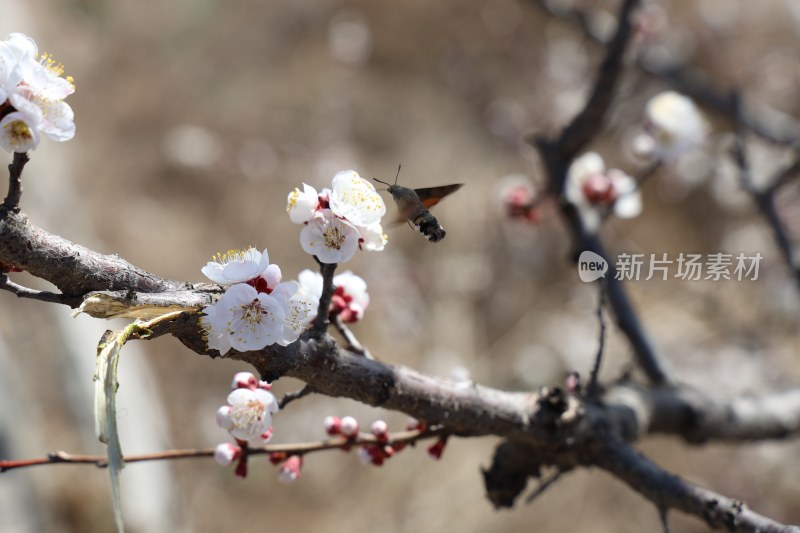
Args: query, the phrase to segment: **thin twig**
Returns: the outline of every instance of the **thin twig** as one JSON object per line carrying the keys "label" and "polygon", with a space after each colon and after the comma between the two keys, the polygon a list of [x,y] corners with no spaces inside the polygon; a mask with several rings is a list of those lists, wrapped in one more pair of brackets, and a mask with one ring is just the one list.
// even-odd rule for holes
{"label": "thin twig", "polygon": [[604,118],[610,105],[623,68],[623,57],[632,33],[632,12],[639,5],[639,0],[625,0],[620,10],[617,18],[618,22],[617,31],[608,46],[606,55],[600,67],[599,74],[587,103],[583,109],[563,131],[557,143],[562,158],[569,160],[573,158],[595,137],[602,127]]}
{"label": "thin twig", "polygon": [[329,319],[329,309],[334,290],[333,279],[337,263],[328,264],[320,262],[318,258],[314,256],[320,266],[320,271],[323,278],[322,292],[320,297],[317,315],[314,321],[314,330],[320,334],[325,332]]}
{"label": "thin twig", "polygon": [[[336,436],[322,441],[305,443],[268,445],[260,448],[248,448],[248,455],[260,455],[278,453],[289,455],[299,455],[335,449],[344,449],[367,444],[383,444],[388,445],[413,443],[422,440],[439,437],[448,434],[443,428],[434,428],[423,431],[417,430],[390,433],[387,440],[380,440],[372,434],[361,433],[354,438]],[[81,455],[58,451],[43,458],[12,461],[8,460],[0,460],[0,472],[35,466],[53,464],[84,464],[104,468],[108,466],[108,459],[106,455]],[[125,463],[207,457],[213,457],[215,449],[211,448],[197,449],[170,450],[145,454],[130,455],[123,458]]]}
{"label": "thin twig", "polygon": [[800,176],[800,155],[798,155],[794,162],[785,167],[776,173],[767,189],[769,193],[773,194],[794,179]]}
{"label": "thin twig", "polygon": [[310,385],[306,385],[301,389],[295,392],[290,392],[285,394],[281,400],[279,404],[279,408],[283,409],[290,403],[294,401],[302,398],[316,391]]}
{"label": "thin twig", "polygon": [[346,349],[352,352],[363,356],[370,360],[375,358],[370,354],[369,350],[362,346],[350,329],[342,321],[340,315],[336,314],[333,318],[332,322],[334,326],[347,343]]}
{"label": "thin twig", "polygon": [[73,297],[58,293],[34,290],[15,283],[10,280],[6,274],[0,274],[0,290],[5,290],[10,292],[21,298],[26,298],[51,303],[55,303],[67,305],[74,308],[80,301],[80,297]]}
{"label": "thin twig", "polygon": [[8,193],[2,205],[2,211],[19,212],[19,205],[22,193],[21,176],[24,167],[29,160],[27,152],[15,152],[12,163],[8,165],[9,173],[9,184]]}
{"label": "thin twig", "polygon": [[735,126],[735,141],[733,155],[739,170],[742,186],[752,197],[762,215],[771,228],[776,242],[790,271],[800,286],[800,265],[796,263],[794,246],[789,236],[789,231],[784,222],[779,215],[775,203],[775,194],[778,189],[774,184],[785,182],[787,176],[797,172],[791,166],[780,173],[777,179],[773,181],[773,185],[762,190],[755,185],[747,153],[742,121],[742,103],[738,92],[734,91],[731,98],[732,106],[731,111]]}
{"label": "thin twig", "polygon": [[599,289],[598,302],[596,314],[599,322],[599,336],[598,349],[587,387],[587,396],[594,397],[597,393],[599,374],[600,369],[604,352],[606,332],[606,324],[603,311],[606,304],[607,291],[605,278],[599,278]]}
{"label": "thin twig", "polygon": [[663,531],[663,533],[670,533],[670,529],[668,515],[668,508],[660,508],[659,513]]}
{"label": "thin twig", "polygon": [[[583,109],[564,130],[557,140],[539,138],[535,140],[547,168],[550,190],[557,198],[563,198],[568,167],[574,155],[598,134],[611,103],[614,89],[622,72],[622,56],[631,35],[632,12],[637,3],[633,0],[626,0],[619,11],[617,32],[611,41],[591,96]],[[614,266],[597,234],[587,228],[576,208],[567,202],[561,202],[562,212],[570,227],[578,251],[591,251],[603,257],[609,264],[608,281],[608,298],[620,328],[630,341],[639,364],[653,383],[662,384],[669,382],[670,378],[665,363],[642,326],[636,313],[625,292],[621,281],[616,279]]]}
{"label": "thin twig", "polygon": [[563,472],[559,469],[556,473],[546,480],[541,481],[536,489],[530,494],[526,498],[526,504],[530,504],[537,498],[553,485],[561,478]]}
{"label": "thin twig", "polygon": [[[684,65],[666,64],[648,59],[645,55],[640,55],[635,62],[642,71],[671,85],[674,89],[686,94],[707,107],[728,116],[730,108],[730,94],[725,90],[714,86],[708,81],[715,79],[714,76],[695,68],[689,68]],[[797,146],[800,123],[792,120],[784,120],[785,127],[779,126],[767,116],[742,116],[742,124],[749,130],[765,139],[778,144]],[[590,24],[587,12],[579,8],[559,8],[560,3],[543,0],[532,0],[536,6],[553,16],[578,26],[585,35],[602,46],[607,46],[607,40]]]}

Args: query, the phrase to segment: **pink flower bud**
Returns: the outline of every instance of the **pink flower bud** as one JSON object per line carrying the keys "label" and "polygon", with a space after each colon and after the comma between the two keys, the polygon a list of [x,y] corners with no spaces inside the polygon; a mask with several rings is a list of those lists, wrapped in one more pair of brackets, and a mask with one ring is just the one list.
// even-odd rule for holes
{"label": "pink flower bud", "polygon": [[284,452],[273,452],[269,454],[269,460],[273,465],[277,465],[281,463],[287,459],[287,454]]}
{"label": "pink flower bud", "polygon": [[341,433],[341,419],[336,416],[327,416],[324,420],[324,427],[327,434],[331,436],[337,435]]}
{"label": "pink flower bud", "polygon": [[581,384],[579,372],[572,371],[566,376],[565,383],[565,387],[568,392],[577,392],[580,388]]}
{"label": "pink flower bud", "polygon": [[269,391],[270,391],[272,387],[270,383],[266,381],[258,381],[257,387],[264,390]]}
{"label": "pink flower bud", "polygon": [[219,465],[227,466],[233,463],[238,458],[241,453],[241,448],[229,443],[222,443],[215,448],[214,455],[214,459]]}
{"label": "pink flower bud", "polygon": [[428,454],[435,459],[440,459],[442,455],[446,445],[447,441],[447,437],[440,437],[436,442],[427,449]]}
{"label": "pink flower bud", "polygon": [[371,427],[371,431],[380,441],[384,442],[388,440],[388,426],[386,422],[382,420],[376,420]]}
{"label": "pink flower bud", "polygon": [[582,191],[588,202],[594,205],[599,204],[608,205],[612,204],[617,197],[618,193],[615,188],[612,181],[606,175],[599,173],[594,173],[587,177],[582,184]]}
{"label": "pink flower bud", "polygon": [[290,457],[280,466],[279,476],[279,480],[286,483],[290,483],[296,481],[299,477],[302,466],[302,457],[295,455]]}
{"label": "pink flower bud", "polygon": [[218,426],[222,429],[229,430],[233,427],[233,423],[230,418],[231,407],[228,404],[219,408],[216,413],[216,422]]}
{"label": "pink flower bud", "polygon": [[416,419],[410,416],[406,425],[406,430],[411,431],[416,430],[421,432],[425,431],[426,427],[425,423]]}
{"label": "pink flower bud", "polygon": [[245,388],[249,389],[254,390],[258,387],[259,382],[253,374],[249,372],[237,372],[234,376],[231,387],[232,389]]}
{"label": "pink flower bud", "polygon": [[358,456],[361,463],[365,465],[368,465],[372,463],[372,453],[369,447],[365,446],[358,447]]}
{"label": "pink flower bud", "polygon": [[341,426],[340,430],[341,434],[349,438],[357,436],[359,429],[359,425],[357,421],[354,417],[346,416],[341,419]]}

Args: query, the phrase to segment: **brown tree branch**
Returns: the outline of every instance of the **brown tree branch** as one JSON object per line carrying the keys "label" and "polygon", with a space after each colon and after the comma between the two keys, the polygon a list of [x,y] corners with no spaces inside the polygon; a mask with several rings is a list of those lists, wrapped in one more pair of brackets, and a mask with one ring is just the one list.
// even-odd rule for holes
{"label": "brown tree branch", "polygon": [[800,527],[782,524],[750,510],[742,501],[733,499],[695,485],[667,472],[618,438],[611,436],[601,440],[592,458],[591,463],[607,471],[653,502],[661,512],[670,509],[677,509],[700,518],[713,528],[722,528],[732,532],[793,533],[800,531]]}
{"label": "brown tree branch", "polygon": [[[665,64],[651,60],[646,56],[639,56],[636,61],[637,67],[647,74],[667,83],[677,90],[689,96],[707,108],[714,110],[724,117],[728,117],[731,106],[730,93],[728,89],[713,86],[710,82],[714,78],[696,68],[691,68],[685,65]],[[781,126],[774,119],[756,114],[741,116],[742,125],[751,132],[774,143],[797,146],[800,135],[800,123],[788,117],[782,117]],[[592,25],[588,23],[588,14],[580,8],[560,8],[557,3],[544,0],[533,0],[533,4],[552,16],[573,24],[582,30],[584,34],[598,44],[608,46],[602,35],[594,31]],[[762,104],[763,109],[773,111],[768,107]]]}
{"label": "brown tree branch", "polygon": [[7,274],[0,273],[0,290],[4,290],[10,292],[20,298],[32,299],[45,302],[63,304],[74,307],[82,300],[78,297],[70,297],[60,294],[47,291],[40,291],[28,288],[13,282],[9,279]]}
{"label": "brown tree branch", "polygon": [[[622,72],[622,57],[631,34],[632,12],[638,3],[634,0],[626,0],[620,9],[617,31],[608,49],[606,57],[600,67],[598,77],[591,95],[584,108],[565,129],[557,140],[541,138],[535,140],[547,170],[550,190],[555,197],[562,199],[568,168],[574,156],[598,134],[613,97],[613,91]],[[641,323],[620,281],[615,278],[616,270],[598,235],[587,228],[576,208],[567,202],[562,202],[561,209],[573,236],[577,256],[582,251],[592,251],[605,259],[609,265],[607,276],[608,301],[620,328],[630,341],[637,361],[652,382],[656,384],[663,384],[670,381],[669,372],[661,354],[656,349]]]}
{"label": "brown tree branch", "polygon": [[82,296],[92,291],[133,291],[150,293],[191,288],[190,284],[167,280],[136,267],[116,255],[103,255],[32,225],[25,214],[10,211],[0,218],[0,263],[16,267],[33,275],[49,281],[58,287],[65,296]]}
{"label": "brown tree branch", "polygon": [[9,186],[8,193],[0,209],[0,219],[8,212],[18,212],[22,193],[21,178],[22,172],[29,159],[27,152],[15,152],[12,163],[8,165],[9,173]]}
{"label": "brown tree branch", "polygon": [[800,266],[796,263],[794,246],[789,236],[789,231],[784,222],[779,215],[775,203],[775,195],[781,186],[800,169],[800,165],[796,162],[780,172],[768,187],[761,189],[755,185],[752,174],[752,169],[749,162],[744,135],[743,110],[741,99],[738,92],[734,91],[731,97],[731,112],[735,127],[734,159],[738,167],[742,186],[752,197],[762,216],[771,228],[775,240],[791,273],[800,287]]}
{"label": "brown tree branch", "polygon": [[[680,388],[645,389],[629,384],[615,386],[604,397],[602,403],[585,402],[576,396],[564,394],[557,389],[531,393],[504,392],[475,384],[471,386],[419,374],[411,369],[368,359],[338,347],[328,335],[307,336],[286,348],[275,346],[256,352],[230,352],[230,357],[249,362],[269,381],[287,375],[301,379],[317,392],[336,397],[347,397],[367,404],[404,412],[433,424],[441,423],[448,432],[464,436],[497,435],[511,439],[524,447],[534,446],[541,457],[541,464],[554,464],[563,470],[579,464],[576,459],[585,453],[600,426],[626,439],[635,439],[647,433],[666,433],[680,435],[691,442],[713,439],[734,440],[784,437],[800,433],[800,391],[765,398],[739,399],[729,404],[714,402],[697,392]],[[189,310],[173,320],[159,323],[152,337],[172,333],[195,352],[210,355],[202,338],[196,310]],[[78,280],[86,286],[96,286],[110,267],[121,264],[119,258],[95,254],[96,278]],[[140,298],[145,299],[153,295],[125,291],[114,293],[99,293],[123,307]],[[214,295],[198,290],[178,291],[180,306],[195,297],[195,303],[210,302]],[[58,285],[62,275],[73,275],[58,268],[41,268],[45,278]],[[4,258],[13,264],[20,264],[19,257],[4,249]],[[169,293],[161,293],[159,305],[169,306]],[[83,265],[83,272],[91,274],[90,266]],[[139,281],[139,275],[121,277]],[[60,239],[65,246],[78,246]],[[25,242],[17,250],[28,248]]]}

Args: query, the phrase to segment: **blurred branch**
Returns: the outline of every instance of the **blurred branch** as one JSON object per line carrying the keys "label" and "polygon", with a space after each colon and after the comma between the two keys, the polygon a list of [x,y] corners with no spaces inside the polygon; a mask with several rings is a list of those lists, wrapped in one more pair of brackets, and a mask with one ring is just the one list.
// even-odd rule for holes
{"label": "blurred branch", "polygon": [[741,442],[770,439],[781,439],[800,435],[800,388],[770,394],[741,396],[724,401],[716,400],[697,390],[687,387],[669,387],[646,389],[628,382],[611,388],[602,396],[608,410],[602,415],[613,424],[617,432],[628,440],[634,440],[643,434],[666,434],[680,436],[690,443],[698,444],[710,441]]}
{"label": "blurred branch", "polygon": [[563,473],[559,470],[551,476],[547,480],[542,480],[533,492],[527,496],[525,501],[528,505],[531,503],[545,492],[558,481],[559,481]]}
{"label": "blurred branch", "polygon": [[[569,164],[574,156],[599,132],[613,97],[613,91],[622,72],[622,57],[631,34],[632,13],[638,2],[634,0],[626,0],[621,7],[618,19],[617,31],[609,46],[606,57],[601,65],[597,81],[591,95],[584,108],[565,129],[556,141],[540,137],[534,141],[538,146],[548,173],[550,190],[556,198],[562,198]],[[620,281],[616,279],[614,265],[597,234],[586,227],[576,208],[562,200],[561,209],[573,235],[576,252],[591,251],[603,257],[609,265],[607,286],[609,303],[614,312],[619,327],[631,342],[637,361],[651,381],[656,384],[662,384],[671,380],[662,357],[658,352],[643,327]]]}
{"label": "blurred branch", "polygon": [[[599,74],[587,103],[581,111],[564,130],[555,144],[558,148],[559,155],[562,160],[571,160],[597,135],[603,126],[605,116],[613,98],[623,68],[623,57],[632,33],[632,12],[639,4],[639,0],[624,0],[617,18],[618,23],[616,33],[608,45],[605,57],[599,69]],[[560,193],[563,190],[563,184],[558,184]]]}
{"label": "blurred branch", "polygon": [[800,265],[796,263],[794,246],[789,236],[788,229],[778,213],[775,202],[775,195],[781,186],[785,183],[800,170],[800,161],[797,161],[779,173],[772,181],[772,185],[762,189],[756,186],[754,182],[747,152],[743,122],[743,109],[739,91],[734,91],[731,97],[731,113],[733,117],[735,128],[735,141],[733,155],[738,167],[742,186],[752,197],[762,215],[771,228],[776,242],[790,271],[800,286]]}
{"label": "blurred branch", "polygon": [[[711,82],[714,78],[697,69],[682,65],[676,66],[672,64],[664,65],[640,55],[636,60],[636,65],[644,72],[667,83],[677,90],[689,96],[706,107],[715,111],[726,117],[730,116],[731,103],[729,90],[713,86]],[[778,127],[771,123],[771,118],[755,114],[742,116],[740,120],[743,127],[757,135],[774,143],[797,146],[800,135],[800,123],[788,116],[781,113],[781,121],[784,127]],[[580,28],[584,34],[598,44],[607,45],[602,34],[594,30],[589,21],[588,12],[579,8],[568,8],[558,7],[558,3],[545,0],[532,0],[532,3],[550,15],[573,24]],[[779,114],[778,112],[763,104],[759,105],[767,113]]]}
{"label": "blurred branch", "polygon": [[800,155],[797,155],[795,161],[783,169],[776,173],[772,180],[771,184],[769,185],[769,189],[771,192],[775,192],[787,184],[793,179],[797,178],[800,174]]}
{"label": "blurred branch", "polygon": [[[411,444],[418,441],[442,436],[448,433],[439,427],[422,431],[417,430],[389,433],[386,440],[380,440],[372,434],[361,433],[354,438],[336,437],[317,442],[269,445],[259,448],[247,448],[248,456],[269,454],[300,455],[336,449],[350,449],[351,447],[369,444],[381,444],[390,446],[396,444]],[[108,457],[104,455],[80,455],[59,451],[49,454],[46,458],[19,460],[0,460],[0,473],[15,469],[51,464],[76,464],[93,465],[100,468],[108,467]],[[171,450],[146,454],[129,455],[123,458],[125,463],[145,462],[191,458],[213,458],[215,448],[196,449]]]}
{"label": "blurred branch", "polygon": [[603,311],[606,304],[606,285],[605,278],[597,279],[599,287],[598,304],[596,313],[599,324],[599,333],[598,348],[593,367],[590,374],[589,382],[587,388],[587,396],[594,397],[597,391],[599,375],[603,355],[605,346],[606,326]]}
{"label": "blurred branch", "polygon": [[332,321],[334,326],[347,343],[346,349],[370,359],[374,359],[368,350],[364,347],[360,343],[353,333],[341,319],[340,314],[333,315]]}

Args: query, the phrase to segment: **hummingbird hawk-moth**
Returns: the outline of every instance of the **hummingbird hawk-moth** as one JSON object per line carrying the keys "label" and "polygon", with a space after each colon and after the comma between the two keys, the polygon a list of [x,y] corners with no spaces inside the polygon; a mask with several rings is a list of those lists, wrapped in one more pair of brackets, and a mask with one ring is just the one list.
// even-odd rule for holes
{"label": "hummingbird hawk-moth", "polygon": [[437,204],[445,197],[461,188],[463,184],[453,184],[434,187],[413,189],[397,185],[397,176],[393,185],[374,178],[376,182],[386,185],[398,208],[401,221],[405,219],[416,226],[419,231],[431,242],[437,242],[445,238],[446,232],[435,216],[430,213],[429,209]]}

